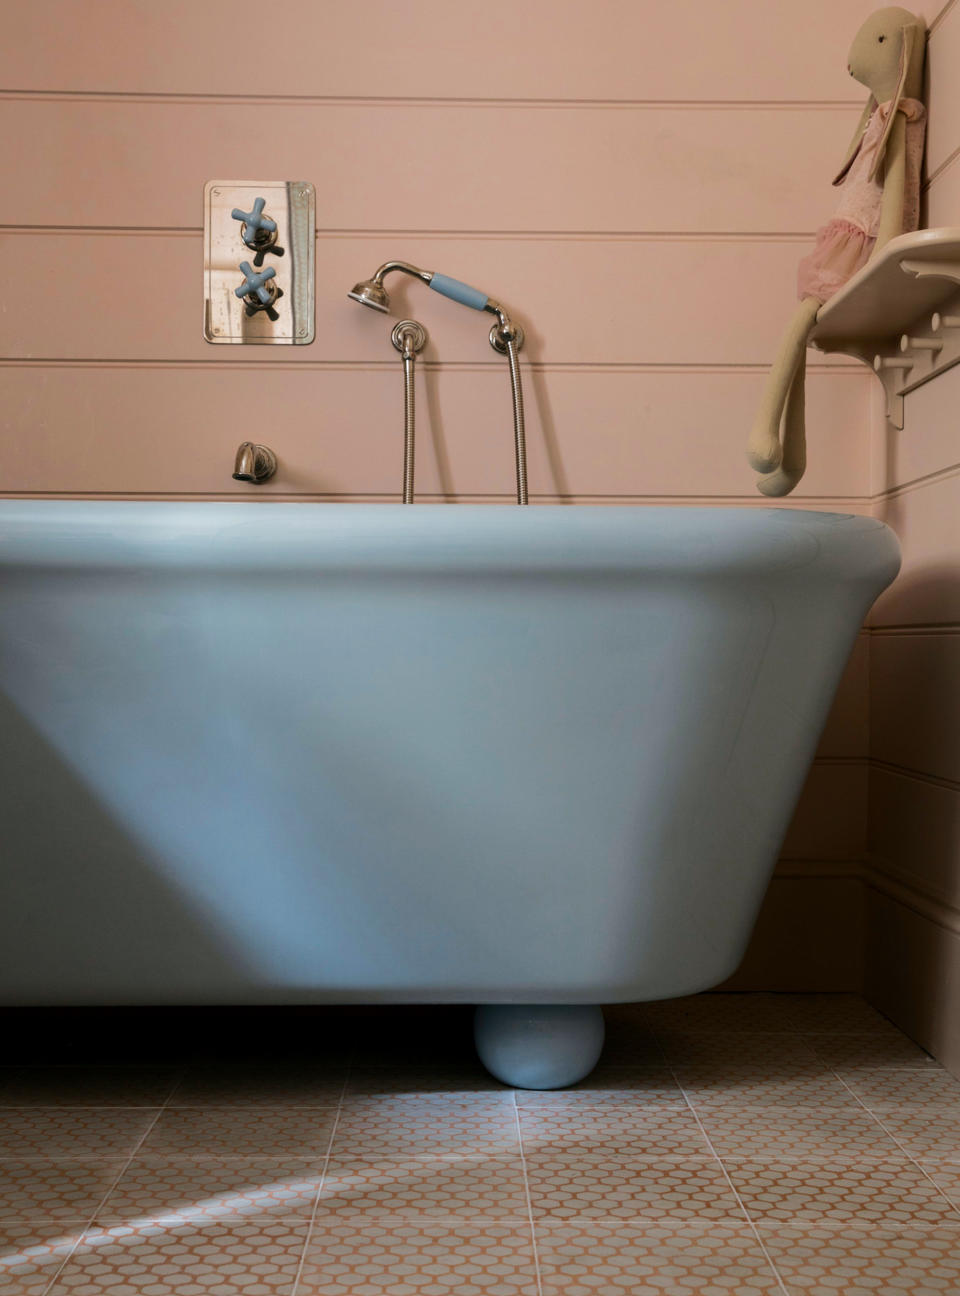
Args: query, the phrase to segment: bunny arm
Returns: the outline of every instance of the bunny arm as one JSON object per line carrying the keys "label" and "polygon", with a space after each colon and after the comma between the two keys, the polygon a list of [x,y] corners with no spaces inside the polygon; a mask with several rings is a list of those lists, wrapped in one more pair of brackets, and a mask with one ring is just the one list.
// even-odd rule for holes
{"label": "bunny arm", "polygon": [[904,232],[904,209],[906,182],[906,133],[907,123],[903,113],[897,112],[888,141],[884,161],[883,190],[878,231],[871,259],[890,239],[898,236]]}
{"label": "bunny arm", "polygon": [[768,376],[758,411],[751,430],[747,448],[747,457],[751,467],[762,474],[769,474],[780,466],[783,456],[779,435],[781,418],[799,366],[805,355],[809,335],[815,324],[821,303],[815,297],[806,297],[799,304],[784,334],[779,351]]}

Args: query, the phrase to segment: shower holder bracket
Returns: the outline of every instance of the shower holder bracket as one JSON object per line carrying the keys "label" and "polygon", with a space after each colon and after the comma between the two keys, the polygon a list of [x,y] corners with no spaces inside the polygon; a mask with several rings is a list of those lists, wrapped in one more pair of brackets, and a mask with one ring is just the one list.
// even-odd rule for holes
{"label": "shower holder bracket", "polygon": [[820,311],[809,344],[824,352],[849,354],[874,369],[885,391],[887,420],[899,430],[904,427],[904,396],[960,362],[960,226],[916,231],[891,240],[874,259],[866,264]]}
{"label": "shower holder bracket", "polygon": [[[315,339],[315,187],[307,181],[210,181],[204,187],[204,339],[213,344],[307,345]],[[245,279],[239,265],[252,260],[254,268],[261,273],[270,268],[275,272],[269,282],[277,288],[272,301],[265,307],[235,292]],[[258,199],[263,199],[262,211],[277,228],[259,241],[255,256],[243,237],[245,227],[233,214],[256,212]]]}

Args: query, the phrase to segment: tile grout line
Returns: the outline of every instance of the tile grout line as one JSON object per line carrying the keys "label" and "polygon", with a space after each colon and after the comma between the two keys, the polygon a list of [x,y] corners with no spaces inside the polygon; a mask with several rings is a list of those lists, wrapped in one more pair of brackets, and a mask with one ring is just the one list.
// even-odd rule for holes
{"label": "tile grout line", "polygon": [[835,1071],[836,1076],[853,1097],[885,1132],[911,1163],[936,1190],[939,1196],[943,1198],[954,1213],[960,1215],[960,1210],[930,1175],[924,1166],[902,1143],[883,1121],[878,1113],[866,1105],[848,1084],[842,1075]]}
{"label": "tile grout line", "polygon": [[301,1280],[307,1252],[309,1248],[327,1175],[330,1159],[334,1144],[345,1095],[353,1069],[352,1053],[347,1066],[336,1109],[327,1149],[304,1240],[297,1271],[290,1289],[290,1296],[295,1296]]}
{"label": "tile grout line", "polygon": [[[836,1068],[826,1063],[829,1072],[849,1094],[855,1107],[861,1110],[877,1124],[906,1158],[931,1184],[936,1190],[939,1196],[945,1199],[952,1212],[960,1215],[960,1211],[930,1175],[916,1157],[911,1154],[881,1120],[879,1115],[866,1104],[855,1092]],[[852,1223],[854,1227],[867,1228],[869,1232],[875,1227],[882,1227],[882,1225],[865,1225],[841,1220],[822,1219],[808,1222],[814,1227],[837,1228],[850,1227]],[[702,1132],[726,1174],[722,1159],[716,1151],[700,1120],[699,1114],[687,1097],[685,1090],[674,1073],[674,1077],[700,1126]],[[782,1032],[774,1032],[778,1034],[792,1035],[801,1040],[806,1040],[810,1035],[819,1033],[810,1031],[808,1027],[795,1025]],[[764,1252],[779,1277],[779,1273],[769,1256],[754,1223],[731,1181],[731,1188],[737,1196]],[[943,1227],[951,1228],[950,1224],[915,1222],[910,1226],[919,1230]],[[870,1032],[843,1031],[844,1032],[818,1032],[822,1034],[845,1036],[851,1035],[869,1037]],[[802,1160],[831,1161],[842,1158],[809,1156]],[[891,1069],[900,1071],[911,1071],[916,1068],[905,1064]],[[658,1033],[654,1029],[654,1035],[658,1043],[662,1047]],[[878,1155],[877,1159],[883,1160],[883,1155]],[[874,1159],[867,1155],[866,1160]],[[859,1156],[858,1160],[865,1159]]]}
{"label": "tile grout line", "polygon": [[[738,1191],[733,1183],[726,1166],[713,1144],[703,1124],[699,1113],[691,1101],[672,1064],[667,1057],[668,1069],[683,1097],[688,1109],[696,1121],[701,1134],[718,1165],[743,1214],[746,1221],[784,1296],[790,1296],[788,1289]],[[659,1035],[654,1029],[654,1036],[658,1044],[662,1047]]]}
{"label": "tile grout line", "polygon": [[155,1115],[135,1143],[128,1156],[82,1228],[77,1230],[73,1244],[47,1285],[42,1291],[42,1296],[47,1296],[57,1284],[64,1269],[97,1219],[100,1212],[141,1149],[169,1104],[184,1075],[185,1067],[180,1066],[176,1077],[172,1080],[169,1091],[161,1105],[155,1109]]}
{"label": "tile grout line", "polygon": [[534,1263],[536,1285],[538,1296],[542,1296],[542,1284],[539,1260],[537,1237],[531,1201],[520,1119],[520,1111],[515,1088],[513,1094],[513,1104],[517,1133],[519,1151],[531,1238]]}

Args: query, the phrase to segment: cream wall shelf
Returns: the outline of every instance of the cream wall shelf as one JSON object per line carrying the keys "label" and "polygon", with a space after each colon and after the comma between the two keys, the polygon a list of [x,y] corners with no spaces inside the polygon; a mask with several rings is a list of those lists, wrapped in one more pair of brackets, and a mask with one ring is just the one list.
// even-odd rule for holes
{"label": "cream wall shelf", "polygon": [[917,231],[891,240],[877,257],[861,269],[821,310],[809,343],[824,352],[840,352],[858,357],[876,371],[887,396],[887,417],[898,429],[903,427],[903,396],[960,361],[960,226]]}

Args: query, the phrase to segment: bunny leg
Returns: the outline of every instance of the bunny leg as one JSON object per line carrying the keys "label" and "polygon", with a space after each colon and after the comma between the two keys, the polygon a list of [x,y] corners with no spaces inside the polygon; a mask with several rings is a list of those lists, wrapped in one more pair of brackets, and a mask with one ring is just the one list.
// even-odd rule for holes
{"label": "bunny leg", "polygon": [[757,482],[757,489],[766,496],[777,497],[788,495],[800,481],[806,469],[805,408],[805,387],[806,357],[804,352],[800,358],[787,397],[784,418],[782,458],[780,465],[772,472],[761,476]]}
{"label": "bunny leg", "polygon": [[821,305],[818,299],[809,296],[802,300],[790,322],[769,375],[748,442],[747,451],[748,462],[755,470],[767,474],[779,466],[783,454],[779,438],[780,421],[799,361],[805,352],[809,335],[815,323]]}

